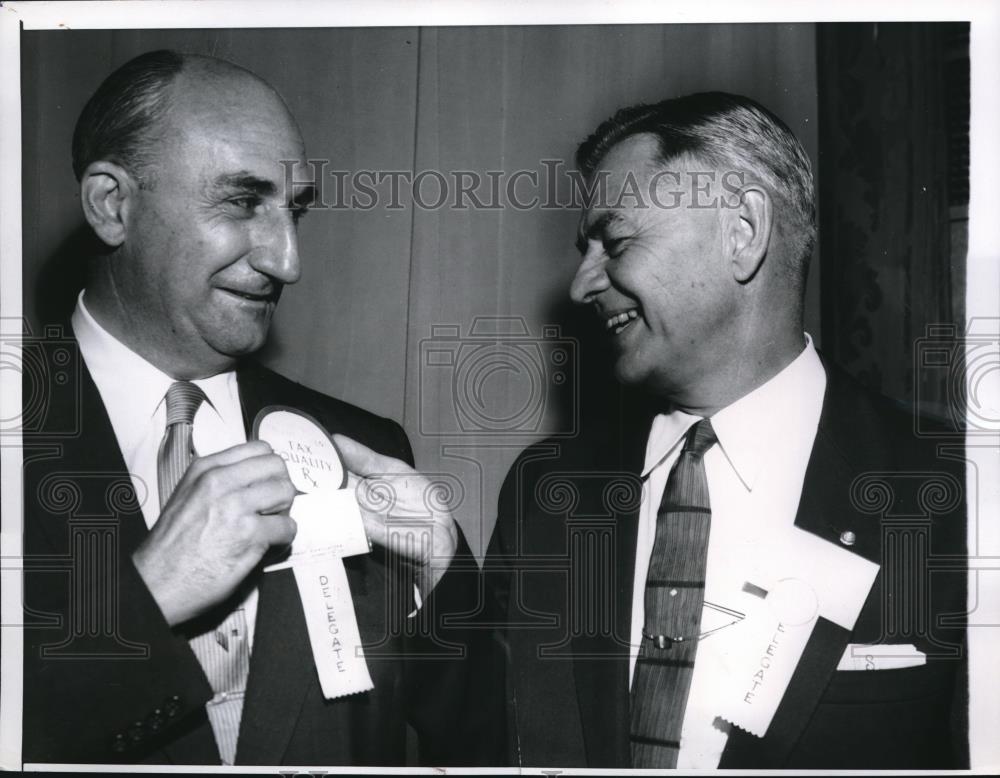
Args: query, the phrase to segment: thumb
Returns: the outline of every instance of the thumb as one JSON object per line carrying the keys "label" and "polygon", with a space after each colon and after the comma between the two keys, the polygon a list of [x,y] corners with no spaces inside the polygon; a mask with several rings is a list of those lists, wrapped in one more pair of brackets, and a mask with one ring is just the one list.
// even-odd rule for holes
{"label": "thumb", "polygon": [[393,473],[407,472],[410,468],[400,460],[385,456],[352,439],[340,434],[333,434],[333,439],[345,466],[349,471],[363,477]]}

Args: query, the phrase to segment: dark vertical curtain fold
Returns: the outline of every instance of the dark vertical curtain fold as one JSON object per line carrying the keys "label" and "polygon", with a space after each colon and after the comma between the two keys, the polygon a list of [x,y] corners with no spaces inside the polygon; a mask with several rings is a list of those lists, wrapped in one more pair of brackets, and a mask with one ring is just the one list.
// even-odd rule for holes
{"label": "dark vertical curtain fold", "polygon": [[821,305],[823,345],[827,354],[873,389],[905,402],[919,400],[926,411],[946,413],[950,395],[946,368],[921,364],[920,342],[930,333],[963,331],[964,253],[961,206],[954,206],[968,186],[968,169],[949,147],[952,127],[968,126],[968,96],[955,95],[946,75],[956,53],[950,43],[969,26],[948,24],[857,23],[817,26],[820,169],[820,243],[823,256]]}

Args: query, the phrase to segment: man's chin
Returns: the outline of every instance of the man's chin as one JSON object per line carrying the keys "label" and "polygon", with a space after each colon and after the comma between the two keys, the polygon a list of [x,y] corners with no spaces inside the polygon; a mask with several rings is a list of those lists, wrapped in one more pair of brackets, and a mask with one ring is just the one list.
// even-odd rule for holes
{"label": "man's chin", "polygon": [[254,333],[245,331],[236,336],[221,338],[211,345],[221,358],[232,363],[261,350],[267,341],[267,332]]}
{"label": "man's chin", "polygon": [[623,356],[618,358],[615,362],[614,367],[614,371],[615,377],[618,382],[626,387],[640,389],[645,385],[648,379],[648,371],[643,370],[640,366],[636,365]]}
{"label": "man's chin", "polygon": [[623,356],[618,358],[614,365],[614,372],[616,380],[622,385],[630,389],[657,396],[663,396],[666,392],[668,395],[673,383],[659,371],[654,370],[650,366],[638,363],[634,360],[629,360]]}

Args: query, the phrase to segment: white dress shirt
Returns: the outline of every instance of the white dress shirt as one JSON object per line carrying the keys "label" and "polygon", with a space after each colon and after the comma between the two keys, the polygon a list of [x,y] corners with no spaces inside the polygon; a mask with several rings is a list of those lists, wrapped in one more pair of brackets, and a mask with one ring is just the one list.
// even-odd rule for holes
{"label": "white dress shirt", "polygon": [[[770,529],[793,525],[809,458],[817,430],[827,378],[808,334],[802,354],[770,380],[710,418],[719,442],[703,456],[712,512],[708,550],[705,601],[724,607],[747,579],[743,560],[753,557],[756,544],[766,544]],[[632,605],[630,675],[633,679],[644,619],[645,585],[654,538],[658,508],[670,470],[679,455],[686,432],[700,418],[680,411],[658,415],[652,422],[643,471],[644,482],[638,532]],[[728,737],[728,725],[718,719],[718,658],[710,634],[699,645],[683,726],[677,768],[682,769],[717,768]],[[703,612],[702,632],[733,620],[708,605]]]}
{"label": "white dress shirt", "polygon": [[[88,310],[82,291],[70,320],[81,354],[102,398],[137,496],[146,526],[151,529],[159,518],[160,508],[157,473],[158,450],[166,429],[165,393],[174,380],[114,337],[97,322]],[[229,371],[208,378],[192,381],[204,391],[208,401],[201,404],[194,419],[192,434],[195,449],[200,457],[246,442],[246,437],[235,372]],[[248,630],[248,642],[252,650],[258,594],[255,587],[243,602]]]}

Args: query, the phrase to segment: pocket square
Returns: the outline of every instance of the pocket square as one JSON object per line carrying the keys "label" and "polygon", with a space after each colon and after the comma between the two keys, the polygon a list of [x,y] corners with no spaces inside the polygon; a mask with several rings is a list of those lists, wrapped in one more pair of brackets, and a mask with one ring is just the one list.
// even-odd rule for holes
{"label": "pocket square", "polygon": [[837,671],[855,671],[900,669],[926,665],[926,655],[911,644],[884,645],[849,644],[842,657],[837,667]]}

